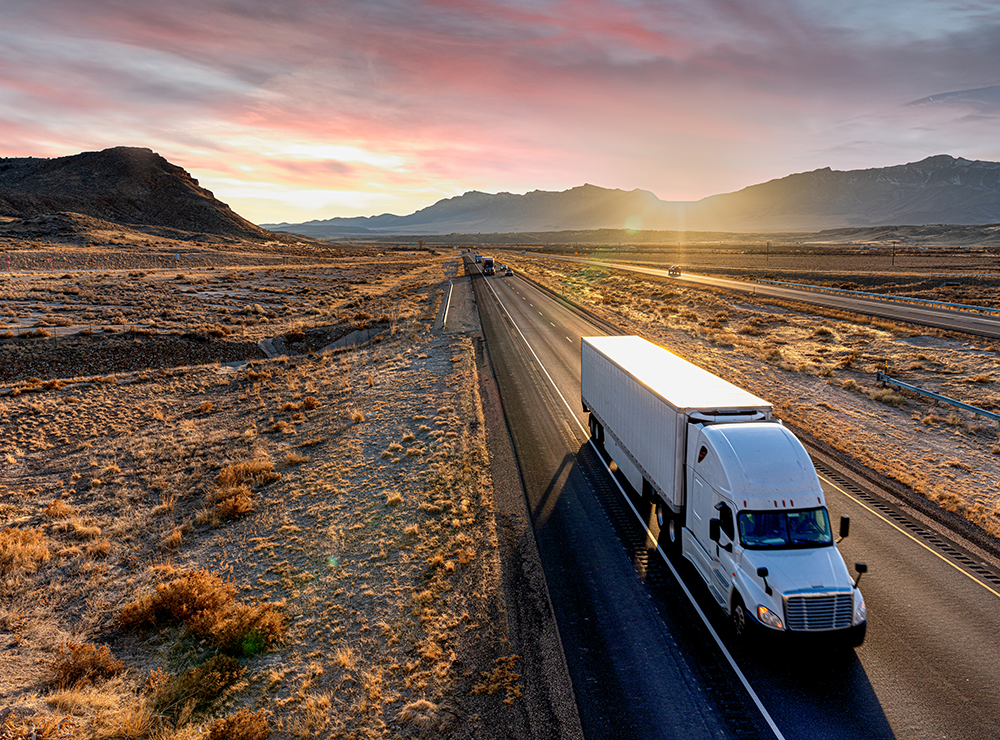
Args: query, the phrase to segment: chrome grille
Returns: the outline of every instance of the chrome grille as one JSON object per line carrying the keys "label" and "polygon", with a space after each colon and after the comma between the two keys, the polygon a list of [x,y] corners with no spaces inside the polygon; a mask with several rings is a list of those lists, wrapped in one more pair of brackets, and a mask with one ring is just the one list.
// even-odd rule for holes
{"label": "chrome grille", "polygon": [[792,595],[785,597],[786,625],[789,630],[802,631],[817,631],[847,628],[851,626],[853,598],[851,592],[845,593],[820,593]]}

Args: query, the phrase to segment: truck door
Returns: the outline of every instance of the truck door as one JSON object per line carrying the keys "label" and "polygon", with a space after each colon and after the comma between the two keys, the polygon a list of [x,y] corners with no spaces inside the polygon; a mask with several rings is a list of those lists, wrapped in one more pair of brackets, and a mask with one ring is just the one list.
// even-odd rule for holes
{"label": "truck door", "polygon": [[717,598],[722,597],[720,604],[727,608],[732,584],[732,580],[736,571],[736,560],[739,556],[737,550],[738,544],[735,540],[735,517],[732,505],[713,491],[715,502],[715,517],[720,520],[720,538],[713,553],[716,557],[712,577],[719,592],[717,595],[713,587],[713,593]]}
{"label": "truck door", "polygon": [[685,539],[685,553],[695,566],[705,581],[710,584],[714,558],[714,543],[709,540],[709,522],[715,513],[713,506],[712,490],[696,472],[692,477],[692,485],[688,505],[690,513],[689,522],[689,527],[694,537]]}
{"label": "truck door", "polygon": [[[689,527],[693,537],[685,539],[684,553],[692,562],[708,586],[710,591],[719,604],[725,607],[728,600],[730,579],[727,575],[728,562],[724,564],[720,561],[720,554],[731,554],[710,539],[710,520],[721,517],[717,505],[723,500],[711,484],[713,466],[717,464],[708,446],[702,442],[701,433],[702,426],[689,426],[688,451],[687,459],[690,469]],[[734,532],[733,519],[731,514],[728,521],[729,536],[723,534],[721,539],[727,543],[731,542]]]}

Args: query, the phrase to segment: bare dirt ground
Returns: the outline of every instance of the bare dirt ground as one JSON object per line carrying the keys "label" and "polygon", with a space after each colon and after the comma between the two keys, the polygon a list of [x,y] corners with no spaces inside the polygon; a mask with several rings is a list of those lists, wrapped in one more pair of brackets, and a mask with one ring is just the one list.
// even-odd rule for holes
{"label": "bare dirt ground", "polygon": [[[475,352],[470,338],[430,331],[442,294],[441,281],[457,260],[424,253],[367,251],[334,257],[199,248],[196,264],[171,265],[180,244],[166,243],[158,257],[124,245],[53,245],[42,240],[8,253],[41,269],[0,273],[0,464],[0,737],[259,738],[504,737],[511,713],[523,712],[518,663],[509,643]],[[330,351],[330,343],[360,329],[379,334],[364,346]],[[269,359],[261,348],[277,343],[287,352]],[[47,249],[61,260],[50,272]]]}
{"label": "bare dirt ground", "polygon": [[[996,422],[950,406],[883,388],[874,376],[881,369],[906,382],[995,412],[1000,409],[1000,347],[987,340],[809,308],[720,291],[689,288],[678,282],[517,254],[503,258],[543,284],[600,314],[623,328],[646,337],[773,403],[778,416],[875,470],[894,479],[950,511],[959,513],[992,535],[1000,537],[1000,439]],[[788,255],[784,268],[800,280],[845,267],[836,254],[825,264],[812,255],[796,264]],[[856,279],[894,285],[894,276],[857,275]],[[731,256],[728,271],[746,271],[747,267]],[[947,273],[952,265],[940,259],[935,269]],[[986,288],[975,296],[986,301]]]}

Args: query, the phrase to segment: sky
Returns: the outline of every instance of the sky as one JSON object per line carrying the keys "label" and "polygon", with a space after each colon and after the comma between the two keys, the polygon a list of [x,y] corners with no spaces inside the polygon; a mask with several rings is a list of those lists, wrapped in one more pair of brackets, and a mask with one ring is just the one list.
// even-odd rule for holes
{"label": "sky", "polygon": [[941,154],[1000,162],[1000,3],[992,0],[433,0],[1,0],[0,5],[0,157],[57,157],[116,146],[145,146],[186,169],[218,197],[254,223],[298,222],[340,216],[403,215],[468,191],[524,193],[533,190],[564,190],[587,183],[608,188],[649,190],[664,200],[693,200],[825,166],[838,170],[891,166]]}

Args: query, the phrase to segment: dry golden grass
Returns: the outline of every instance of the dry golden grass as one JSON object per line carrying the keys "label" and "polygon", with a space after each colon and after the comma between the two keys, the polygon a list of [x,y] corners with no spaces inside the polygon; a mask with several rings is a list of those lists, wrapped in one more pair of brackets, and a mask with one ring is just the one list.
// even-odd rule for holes
{"label": "dry golden grass", "polygon": [[72,506],[68,504],[62,499],[56,499],[46,506],[45,513],[46,516],[52,518],[66,518],[74,515],[75,511]]}
{"label": "dry golden grass", "polygon": [[41,564],[47,562],[50,558],[50,553],[46,543],[45,535],[41,530],[33,529],[24,529],[8,527],[0,531],[0,576],[7,576],[18,571],[27,572],[33,571]]}
{"label": "dry golden grass", "polygon": [[308,456],[292,451],[288,451],[282,459],[282,464],[287,467],[288,466],[297,465],[308,462],[310,458]]}
{"label": "dry golden grass", "polygon": [[194,717],[203,713],[222,698],[226,692],[241,679],[246,670],[236,659],[228,655],[220,654],[211,657],[203,664],[165,681],[157,688],[152,698],[153,707],[158,714],[170,718],[174,726],[182,725]]}
{"label": "dry golden grass", "polygon": [[107,646],[87,643],[67,642],[60,645],[49,664],[50,683],[62,688],[79,688],[101,680],[110,678],[122,672],[126,667],[124,662],[116,659]]}
{"label": "dry golden grass", "polygon": [[410,725],[422,731],[443,730],[447,727],[446,715],[443,715],[439,706],[425,699],[420,699],[403,706],[397,716],[400,723],[406,725]]}
{"label": "dry golden grass", "polygon": [[228,466],[219,473],[215,480],[216,485],[222,488],[238,486],[247,483],[252,483],[257,486],[262,486],[281,479],[281,474],[275,471],[272,461],[265,459],[258,459],[253,461],[243,462]]}
{"label": "dry golden grass", "polygon": [[[947,508],[969,518],[988,532],[1000,537],[1000,491],[994,484],[1000,476],[1000,446],[988,426],[967,412],[932,406],[928,399],[878,385],[874,372],[884,370],[905,381],[996,412],[1000,407],[994,379],[1000,367],[991,342],[935,330],[922,330],[888,321],[710,289],[699,289],[630,273],[518,257],[519,266],[539,281],[602,314],[632,333],[643,335],[773,403],[777,415]],[[930,447],[944,456],[970,460],[967,470],[927,464],[917,457]]]}
{"label": "dry golden grass", "polygon": [[248,605],[234,601],[235,587],[214,574],[203,569],[183,574],[165,583],[158,584],[154,592],[124,606],[118,614],[118,622],[124,629],[153,629],[166,625],[183,624],[197,637],[211,640],[217,649],[226,654],[241,656],[255,655],[279,643],[286,630],[287,618],[272,604]]}
{"label": "dry golden grass", "polygon": [[0,727],[0,737],[4,740],[54,740],[58,738],[71,738],[75,736],[78,724],[69,717],[49,716],[36,716],[29,718],[16,718],[8,717]]}
{"label": "dry golden grass", "polygon": [[[80,289],[80,296],[120,303],[120,317],[102,316],[83,303],[66,311],[91,327],[94,341],[114,335],[102,328],[157,324],[155,330],[199,333],[211,343],[243,338],[250,345],[297,327],[306,335],[325,324],[352,326],[358,313],[383,317],[394,326],[377,345],[328,355],[320,352],[261,360],[234,369],[210,363],[137,370],[100,365],[58,383],[17,379],[18,393],[0,397],[0,451],[12,520],[27,539],[4,530],[0,540],[22,554],[9,559],[5,596],[22,617],[16,670],[0,677],[0,689],[11,705],[73,716],[74,727],[92,737],[179,738],[248,736],[269,731],[283,737],[314,731],[347,737],[398,737],[416,728],[399,722],[400,709],[424,697],[461,727],[462,718],[504,708],[499,696],[468,694],[478,672],[492,667],[504,622],[485,447],[471,341],[429,332],[440,295],[440,263],[391,258],[384,264],[366,259],[306,270],[241,270],[237,280],[207,268],[185,268],[183,281],[147,267],[134,296],[120,291],[111,275],[84,273],[50,281],[39,275],[33,291]],[[104,642],[110,634],[125,671],[79,688],[53,688],[41,703],[30,671],[65,640]],[[225,296],[197,309],[190,288],[224,291],[234,287],[254,295],[234,297],[224,313]],[[17,301],[29,295],[21,285],[0,280],[0,299]],[[241,675],[231,664],[205,663],[215,654],[238,659]],[[433,419],[416,440],[414,418]],[[156,336],[117,331],[136,343]],[[422,454],[405,456],[400,435]],[[380,455],[385,449],[398,459],[389,464]],[[57,555],[48,566],[41,549]]]}
{"label": "dry golden grass", "polygon": [[522,692],[520,686],[517,682],[520,677],[513,669],[520,657],[515,655],[497,657],[495,668],[490,672],[482,672],[482,680],[474,685],[471,690],[474,694],[481,693],[492,694],[500,690],[505,692],[504,703],[511,704]]}
{"label": "dry golden grass", "polygon": [[209,726],[208,740],[265,740],[271,736],[271,730],[266,710],[252,712],[247,709],[243,709],[233,714],[216,720]]}

